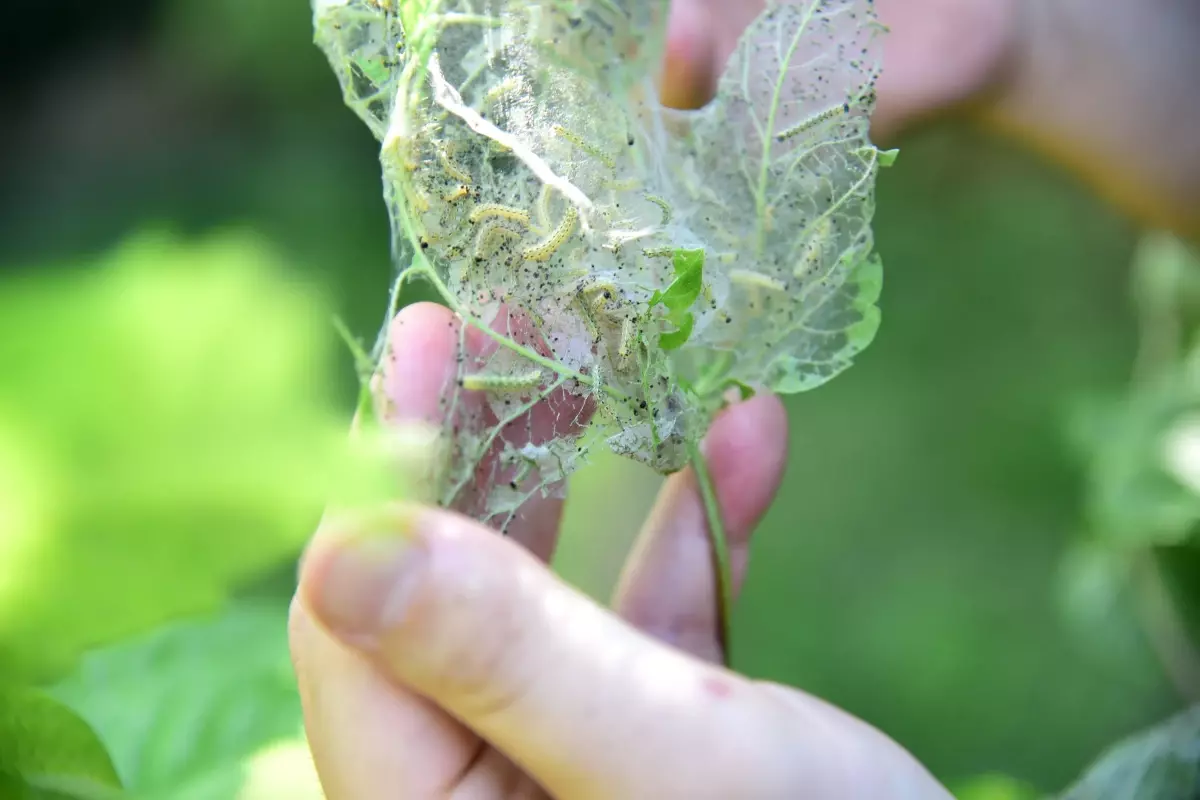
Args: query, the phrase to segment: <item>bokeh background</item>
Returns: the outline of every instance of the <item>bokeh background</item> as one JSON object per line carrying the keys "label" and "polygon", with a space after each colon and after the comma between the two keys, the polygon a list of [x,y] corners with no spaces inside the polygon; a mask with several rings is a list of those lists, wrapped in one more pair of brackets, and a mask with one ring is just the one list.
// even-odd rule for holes
{"label": "bokeh background", "polygon": [[[945,121],[907,135],[898,164],[879,179],[877,229],[886,275],[881,334],[850,371],[816,392],[790,399],[791,455],[784,489],[757,537],[747,591],[737,613],[735,662],[749,674],[805,688],[863,717],[902,742],[952,786],[983,773],[1004,773],[1047,792],[1065,786],[1108,743],[1182,706],[1134,612],[1116,603],[1092,629],[1076,624],[1065,601],[1064,560],[1086,533],[1086,461],[1070,443],[1070,419],[1080,403],[1127,387],[1138,342],[1129,276],[1139,232],[1056,166],[979,132]],[[9,0],[4,9],[5,44],[0,59],[0,277],[75,274],[143,230],[171,230],[183,247],[229,229],[251,230],[267,241],[295,280],[315,284],[356,334],[370,340],[381,325],[392,268],[375,141],[343,104],[333,74],[313,43],[308,4],[291,0],[116,0],[108,2]],[[210,649],[226,647],[220,682],[209,673],[165,692],[154,676],[165,660],[92,666],[108,675],[64,692],[106,739],[127,779],[153,746],[104,719],[152,713],[163,705],[205,706],[226,690],[249,719],[264,695],[287,692],[280,680],[263,689],[234,629]],[[575,482],[559,569],[598,598],[606,595],[658,481],[635,465],[602,458]],[[285,607],[297,548],[264,567],[250,592],[268,606]],[[335,396],[348,419],[357,387],[349,353],[338,350]],[[244,719],[237,728],[247,746],[264,744],[279,726]]]}

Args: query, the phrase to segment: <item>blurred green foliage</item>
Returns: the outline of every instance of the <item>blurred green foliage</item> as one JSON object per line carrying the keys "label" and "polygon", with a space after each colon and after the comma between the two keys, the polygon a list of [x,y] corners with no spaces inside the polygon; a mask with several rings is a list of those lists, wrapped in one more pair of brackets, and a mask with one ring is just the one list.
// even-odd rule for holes
{"label": "blurred green foliage", "polygon": [[1060,800],[1141,800],[1183,800],[1196,797],[1200,789],[1200,707],[1196,707],[1175,716],[1158,726],[1130,737],[1108,749],[1069,790],[1062,794]]}
{"label": "blurred green foliage", "polygon": [[[60,778],[82,763],[94,779],[106,774],[85,728],[96,730],[134,796],[216,798],[247,787],[248,757],[297,740],[298,712],[287,669],[283,621],[296,557],[318,514],[329,460],[311,455],[339,441],[358,389],[352,364],[327,321],[336,312],[367,340],[381,325],[391,270],[374,142],[342,106],[335,81],[312,41],[307,8],[293,3],[166,0],[149,40],[100,42],[59,61],[26,114],[8,118],[6,189],[0,209],[0,261],[9,272],[0,301],[0,647],[7,676],[55,675],[83,648],[100,644],[53,690],[78,745],[55,753]],[[915,133],[879,185],[877,240],[888,267],[880,335],[855,368],[820,391],[791,399],[791,460],[783,489],[757,538],[747,592],[738,609],[735,660],[750,673],[808,689],[883,728],[968,798],[1017,797],[1066,787],[1106,745],[1179,709],[1199,619],[1200,560],[1192,543],[1196,497],[1177,459],[1164,461],[1163,436],[1186,430],[1193,392],[1184,372],[1200,295],[1195,271],[1168,264],[1180,250],[1136,250],[1138,233],[1050,166],[968,131],[944,128]],[[634,464],[603,458],[575,481],[558,569],[603,599],[658,481]],[[0,726],[0,779],[27,787],[46,770],[14,759],[4,745],[55,739]],[[128,237],[164,221],[184,236]],[[256,234],[208,235],[232,223]]]}
{"label": "blurred green foliage", "polygon": [[[295,557],[331,495],[368,491],[372,500],[404,491],[383,449],[349,447],[345,416],[333,399],[333,338],[327,306],[317,290],[287,275],[274,251],[257,235],[225,234],[190,243],[157,232],[136,237],[89,268],[9,276],[0,295],[0,494],[4,499],[0,552],[0,686],[0,778],[25,788],[54,788],[80,799],[107,796],[86,782],[113,789],[119,773],[133,797],[230,798],[242,784],[241,763],[259,747],[300,730],[299,707],[286,644],[283,596],[276,592],[264,610],[234,607],[217,623],[168,630],[127,646],[118,641],[182,617],[216,610],[271,569]],[[80,653],[91,650],[83,665],[56,693],[64,705],[32,688],[71,669]]]}
{"label": "blurred green foliage", "polygon": [[213,617],[177,623],[87,656],[78,672],[54,689],[54,694],[87,719],[110,746],[118,771],[132,797],[140,799],[225,800],[236,797],[246,778],[249,758],[265,745],[295,737],[301,728],[300,707],[286,641],[286,609],[277,603],[241,602]]}
{"label": "blurred green foliage", "polygon": [[8,687],[0,690],[0,797],[16,800],[64,796],[86,800],[115,797],[120,785],[114,766],[104,744],[88,724],[67,707],[38,690],[22,687]]}
{"label": "blurred green foliage", "polygon": [[0,390],[0,450],[6,507],[0,578],[0,661],[9,674],[60,670],[79,651],[184,614],[211,609],[237,584],[296,552],[320,510],[344,427],[330,398],[332,379],[326,308],[316,292],[288,281],[262,241],[243,236],[182,245],[164,236],[135,239],[93,269],[9,279],[0,298],[0,369],[6,378]]}

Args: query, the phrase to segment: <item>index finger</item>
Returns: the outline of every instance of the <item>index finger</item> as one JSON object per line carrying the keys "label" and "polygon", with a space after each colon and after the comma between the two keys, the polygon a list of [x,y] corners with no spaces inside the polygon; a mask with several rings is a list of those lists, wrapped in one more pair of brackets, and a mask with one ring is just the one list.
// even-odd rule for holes
{"label": "index finger", "polygon": [[[448,309],[432,303],[421,303],[405,308],[393,322],[381,370],[382,418],[391,425],[419,422],[441,428],[445,471],[439,476],[440,504],[481,520],[511,536],[544,561],[549,559],[556,544],[566,485],[562,476],[542,474],[531,457],[522,461],[522,452],[580,432],[592,410],[578,395],[568,393],[553,376],[542,377],[536,390],[514,392],[481,376],[516,369],[522,359],[475,327],[467,326]],[[525,316],[502,307],[490,324],[507,341],[535,351],[546,349],[535,327]]]}

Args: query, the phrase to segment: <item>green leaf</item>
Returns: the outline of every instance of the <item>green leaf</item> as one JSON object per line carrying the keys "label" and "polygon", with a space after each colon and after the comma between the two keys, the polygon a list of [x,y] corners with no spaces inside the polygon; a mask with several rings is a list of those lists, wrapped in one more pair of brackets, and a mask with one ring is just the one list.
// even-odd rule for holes
{"label": "green leaf", "polygon": [[302,726],[301,710],[288,650],[286,609],[277,605],[245,603],[233,606],[219,616],[178,623],[145,636],[87,654],[75,673],[53,690],[54,694],[88,719],[109,746],[118,769],[133,797],[161,800],[230,800],[245,782],[248,759],[272,743],[293,739]]}
{"label": "green leaf", "polygon": [[899,153],[899,149],[892,149],[885,151],[878,151],[878,163],[880,167],[885,168],[893,166],[898,158]]}
{"label": "green leaf", "polygon": [[664,291],[655,291],[650,300],[651,309],[660,304],[669,310],[666,319],[675,325],[676,330],[662,333],[659,338],[659,346],[666,351],[678,349],[686,343],[694,327],[694,315],[688,311],[696,301],[703,288],[703,269],[706,252],[702,249],[680,249],[673,252],[673,267],[676,277]]}
{"label": "green leaf", "polygon": [[1061,795],[1059,800],[1194,800],[1200,787],[1200,706],[1196,706],[1147,731],[1135,735],[1112,747],[1099,758],[1076,783]]}
{"label": "green leaf", "polygon": [[703,288],[703,269],[705,261],[705,249],[676,249],[673,254],[673,266],[676,277],[665,293],[662,301],[664,306],[673,311],[682,311],[690,308],[695,302]]}
{"label": "green leaf", "polygon": [[747,400],[755,396],[757,392],[753,387],[737,379],[732,379],[725,382],[722,388],[722,393],[732,388],[737,388],[741,402]]}
{"label": "green leaf", "polygon": [[335,485],[369,481],[352,466],[343,417],[334,400],[333,339],[328,308],[314,287],[300,286],[265,242],[251,235],[230,234],[193,244],[156,234],[135,239],[106,258],[74,274],[33,272],[7,281],[0,292],[0,430],[0,526],[0,671],[42,678],[63,672],[79,652],[179,616],[218,607],[233,587],[298,554]]}
{"label": "green leaf", "polygon": [[680,249],[673,251],[673,269],[676,276],[664,291],[655,291],[650,300],[650,308],[660,304],[672,312],[684,312],[693,305],[703,288],[703,270],[705,254],[703,249]]}
{"label": "green leaf", "polygon": [[958,800],[1040,800],[1043,795],[1028,784],[1010,777],[998,774],[989,774],[976,777],[955,788],[954,797]]}
{"label": "green leaf", "polygon": [[0,687],[0,785],[4,797],[66,797],[84,799],[117,797],[122,786],[106,749],[91,727],[73,711],[49,695],[30,687]]}
{"label": "green leaf", "polygon": [[690,313],[685,313],[676,320],[673,314],[671,318],[678,325],[677,330],[660,334],[659,343],[660,348],[666,351],[677,349],[686,343],[691,334],[694,324],[694,316]]}

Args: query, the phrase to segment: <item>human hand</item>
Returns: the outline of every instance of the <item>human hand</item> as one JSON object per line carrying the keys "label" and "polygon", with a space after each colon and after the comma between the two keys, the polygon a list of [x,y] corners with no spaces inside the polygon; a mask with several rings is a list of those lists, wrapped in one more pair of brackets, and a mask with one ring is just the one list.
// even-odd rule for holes
{"label": "human hand", "polygon": [[[344,515],[324,523],[305,557],[289,630],[310,743],[329,800],[392,798],[705,798],[948,798],[944,790],[901,748],[877,730],[808,695],[778,685],[750,680],[721,668],[713,574],[702,505],[689,470],[668,478],[623,575],[611,612],[556,579],[545,565],[557,539],[562,501],[534,499],[506,538],[451,512],[406,505]],[[717,418],[704,444],[729,537],[736,583],[744,573],[750,534],[778,488],[786,450],[786,416],[777,398],[763,395],[732,407]],[[393,324],[394,359],[382,379],[394,423],[430,421],[437,415],[439,392],[453,373],[458,324],[446,308],[424,303],[406,308]]]}

